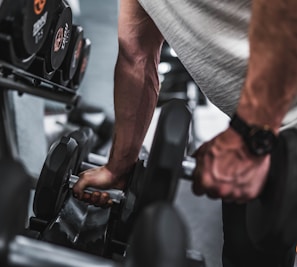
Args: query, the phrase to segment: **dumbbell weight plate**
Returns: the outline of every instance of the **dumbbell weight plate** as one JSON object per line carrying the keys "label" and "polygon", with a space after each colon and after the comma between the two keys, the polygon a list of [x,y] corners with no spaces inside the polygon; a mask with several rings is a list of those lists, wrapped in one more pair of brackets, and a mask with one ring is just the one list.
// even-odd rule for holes
{"label": "dumbbell weight plate", "polygon": [[47,53],[45,57],[46,69],[49,72],[58,69],[61,65],[66,56],[68,49],[70,41],[72,28],[72,12],[70,6],[62,2],[61,10],[58,15],[56,22],[53,28],[53,32],[51,36],[51,40],[49,40],[50,45],[48,50],[47,48]]}
{"label": "dumbbell weight plate", "polygon": [[20,43],[23,43],[25,50],[28,54],[36,54],[40,50],[44,43],[46,39],[49,32],[53,17],[57,1],[55,0],[27,0],[23,13],[23,18],[21,32],[21,34],[19,30],[16,31],[17,36],[19,33],[22,37],[22,40],[19,40]]}
{"label": "dumbbell weight plate", "polygon": [[70,87],[77,89],[81,83],[85,75],[86,69],[88,65],[91,48],[91,43],[90,39],[86,38],[84,38],[83,41],[83,46],[79,61],[77,69],[71,82],[72,82],[72,86]]}
{"label": "dumbbell weight plate", "polygon": [[48,154],[42,169],[37,185],[34,199],[33,208],[36,217],[49,221],[55,217],[61,209],[69,192],[69,185],[68,183],[71,172],[75,166],[77,155],[77,149],[78,145],[74,139],[67,137],[62,137],[61,141],[53,145]]}
{"label": "dumbbell weight plate", "polygon": [[0,189],[0,238],[1,242],[0,251],[0,266],[6,266],[7,248],[9,242],[13,239],[16,234],[20,234],[25,228],[25,222],[27,215],[29,197],[30,189],[30,179],[27,174],[22,164],[8,159],[0,161],[1,184]]}
{"label": "dumbbell weight plate", "polygon": [[88,155],[91,151],[93,147],[94,143],[93,142],[94,137],[94,133],[92,129],[88,127],[84,127],[72,132],[67,136],[71,138],[72,138],[77,142],[78,146],[78,156],[72,173],[77,175],[80,171],[80,167],[82,162],[86,159]]}
{"label": "dumbbell weight plate", "polygon": [[186,145],[188,139],[189,127],[191,119],[191,114],[184,101],[176,99],[170,101],[163,106],[161,112],[158,122],[153,141],[148,160],[145,176],[143,183],[143,192],[141,195],[140,204],[140,208],[143,209],[148,205],[157,201],[167,201],[171,202],[174,198],[178,180],[181,176],[182,164],[184,157]]}
{"label": "dumbbell weight plate", "polygon": [[82,51],[83,39],[83,29],[81,26],[77,25],[73,25],[73,26],[69,47],[67,53],[61,68],[63,72],[63,79],[66,81],[70,81],[73,77],[75,73],[78,66],[80,55]]}
{"label": "dumbbell weight plate", "polygon": [[132,178],[130,180],[125,193],[125,198],[122,202],[116,229],[109,229],[105,242],[107,247],[107,251],[112,250],[113,239],[125,244],[128,240],[130,235],[133,230],[134,222],[142,211],[152,204],[159,202],[167,202],[171,203],[175,195],[178,181],[181,176],[182,164],[184,157],[186,145],[188,139],[189,127],[191,119],[191,114],[184,101],[178,99],[174,99],[163,105],[161,111],[155,132],[153,141],[148,158],[147,162],[138,161],[134,169]]}

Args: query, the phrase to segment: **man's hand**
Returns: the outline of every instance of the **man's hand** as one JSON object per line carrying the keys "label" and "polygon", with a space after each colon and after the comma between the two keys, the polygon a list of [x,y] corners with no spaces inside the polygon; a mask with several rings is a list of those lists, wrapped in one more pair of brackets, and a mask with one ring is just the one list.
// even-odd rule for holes
{"label": "man's hand", "polygon": [[242,139],[232,128],[229,128],[210,141],[204,144],[197,150],[195,154],[197,166],[193,174],[194,177],[193,190],[196,195],[201,195],[206,194],[212,198],[222,198],[224,201],[240,203],[244,203],[258,196],[262,189],[266,181],[268,171],[270,164],[270,156],[264,156],[260,157],[251,155]]}
{"label": "man's hand", "polygon": [[103,192],[103,193],[97,192],[91,193],[93,194],[84,193],[84,189],[88,186],[98,188],[98,190],[103,189],[108,189],[112,188],[123,189],[125,185],[125,179],[119,179],[114,175],[104,166],[102,167],[95,168],[82,172],[79,176],[80,178],[73,188],[73,193],[75,197],[90,204],[104,208],[112,205],[112,201],[109,197],[108,193]]}

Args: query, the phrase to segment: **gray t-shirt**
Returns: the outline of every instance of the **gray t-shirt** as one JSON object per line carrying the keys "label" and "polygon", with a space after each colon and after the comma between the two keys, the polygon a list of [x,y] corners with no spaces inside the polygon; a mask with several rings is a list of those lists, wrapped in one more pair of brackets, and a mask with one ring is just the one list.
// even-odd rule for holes
{"label": "gray t-shirt", "polygon": [[[167,41],[177,54],[179,58],[200,88],[212,102],[225,113],[231,116],[236,108],[247,70],[247,66],[249,54],[248,30],[251,13],[251,0],[152,0],[139,0],[140,3],[153,20]],[[288,113],[285,119],[285,124],[292,123],[297,117],[297,111]]]}

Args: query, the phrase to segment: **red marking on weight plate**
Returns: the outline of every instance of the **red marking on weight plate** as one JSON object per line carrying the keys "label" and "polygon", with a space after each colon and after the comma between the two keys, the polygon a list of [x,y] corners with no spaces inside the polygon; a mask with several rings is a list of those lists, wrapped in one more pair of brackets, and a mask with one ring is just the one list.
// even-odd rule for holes
{"label": "red marking on weight plate", "polygon": [[38,15],[42,13],[46,4],[46,0],[34,0],[34,11],[36,15]]}

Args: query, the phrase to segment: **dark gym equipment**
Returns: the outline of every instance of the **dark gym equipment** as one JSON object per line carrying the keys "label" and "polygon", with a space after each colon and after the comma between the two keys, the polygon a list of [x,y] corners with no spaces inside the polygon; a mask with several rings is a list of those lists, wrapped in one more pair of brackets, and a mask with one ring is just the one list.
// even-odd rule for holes
{"label": "dark gym equipment", "polygon": [[79,61],[83,46],[83,29],[80,25],[75,25],[74,24],[69,46],[69,51],[67,54],[62,66],[63,74],[63,78],[66,82],[72,79],[77,69]]}
{"label": "dark gym equipment", "polygon": [[16,234],[22,233],[25,226],[25,219],[27,215],[28,204],[30,187],[30,179],[27,174],[22,164],[11,159],[0,159],[1,180],[0,193],[1,198],[0,205],[0,238],[1,242],[0,251],[0,266],[6,266],[5,263],[7,259],[7,252],[9,249],[9,244]]}
{"label": "dark gym equipment", "polygon": [[[132,236],[127,254],[132,256],[127,259],[127,265],[146,267],[156,266],[160,267],[177,266],[175,267],[183,266],[187,266],[187,258],[186,249],[188,245],[188,234],[184,223],[177,212],[175,210],[173,206],[165,203],[160,203],[156,205],[149,206],[141,215],[135,224],[135,227]],[[162,255],[162,257],[158,257],[157,255]]]}
{"label": "dark gym equipment", "polygon": [[[78,159],[80,155],[78,155],[78,144],[73,138],[65,136],[61,138],[60,142],[53,144],[49,151],[37,183],[33,210],[38,218],[49,221],[55,217],[61,209],[66,199],[69,195],[69,190],[73,184],[73,181],[77,181],[78,177],[71,174],[77,170]],[[114,200],[118,202],[123,192],[119,190],[105,190],[113,195]],[[98,189],[89,188],[85,191],[91,192]]]}
{"label": "dark gym equipment", "polygon": [[14,1],[4,1],[3,6],[3,12],[8,12],[7,15],[3,15],[3,18],[0,24],[0,35],[1,53],[0,57],[4,60],[24,69],[27,69],[33,61],[36,54],[43,45],[48,34],[55,10],[56,0],[50,1],[41,0],[37,1],[29,0],[16,0]]}
{"label": "dark gym equipment", "polygon": [[[26,0],[25,7],[23,12],[23,16],[19,22],[22,26],[19,32],[19,26],[15,27],[14,29],[16,33],[16,39],[21,35],[24,45],[25,51],[29,54],[36,54],[40,49],[44,43],[48,34],[54,14],[55,10],[56,0],[49,1],[43,0]],[[18,42],[17,45],[17,49],[22,49]]]}
{"label": "dark gym equipment", "polygon": [[84,38],[83,41],[82,49],[78,64],[77,69],[75,72],[75,73],[68,86],[76,90],[78,89],[83,79],[89,62],[89,58],[91,49],[91,43],[90,39],[86,38]]}
{"label": "dark gym equipment", "polygon": [[99,149],[106,144],[111,141],[113,133],[114,121],[105,111],[100,108],[93,106],[88,105],[82,102],[81,102],[73,108],[68,114],[68,123],[76,125],[84,126],[89,127],[94,131],[98,138],[94,145],[94,149]]}
{"label": "dark gym equipment", "polygon": [[47,157],[41,172],[36,188],[33,210],[38,217],[45,220],[49,220],[55,216],[60,210],[69,191],[68,181],[70,172],[74,169],[74,166],[77,154],[77,144],[74,139],[67,138],[62,138],[60,142],[53,145],[50,150]]}
{"label": "dark gym equipment", "polygon": [[61,65],[66,56],[71,38],[72,32],[72,12],[70,6],[64,1],[62,1],[60,6],[56,20],[57,22],[52,29],[54,29],[53,34],[51,39],[50,37],[50,53],[46,54],[45,58],[46,68],[47,72],[58,69]]}
{"label": "dark gym equipment", "polygon": [[[139,180],[140,187],[138,208],[143,209],[143,207],[153,202],[161,200],[172,201],[176,189],[177,181],[181,173],[182,164],[187,140],[190,117],[190,113],[184,104],[177,99],[163,106],[151,151],[147,163],[145,174],[143,178],[137,177],[135,179]],[[34,210],[37,216],[47,220],[56,215],[61,206],[60,202],[64,202],[65,195],[59,196],[62,184],[65,191],[70,178],[72,183],[79,178],[71,175],[77,168],[81,169],[81,164],[88,165],[81,160],[87,158],[88,152],[84,155],[80,153],[80,158],[77,162],[77,151],[74,152],[74,144],[76,144],[75,150],[77,150],[77,144],[82,141],[75,141],[70,137],[63,137],[58,145],[54,145],[49,152],[40,176],[37,186],[34,203]],[[119,189],[114,193],[120,195]],[[79,147],[89,147],[84,144]],[[151,192],[147,196],[145,191]],[[178,129],[175,129],[176,125],[178,125]],[[46,194],[45,191],[51,191]],[[44,212],[48,213],[45,216]],[[51,204],[44,204],[47,202]],[[87,190],[92,191],[92,189]]]}
{"label": "dark gym equipment", "polygon": [[61,66],[56,72],[52,80],[60,84],[67,85],[73,77],[77,69],[79,61],[83,46],[83,29],[81,26],[77,25],[73,25],[72,27],[72,31],[69,45],[66,56]]}
{"label": "dark gym equipment", "polygon": [[49,267],[86,266],[86,267],[97,266],[115,267],[120,265],[104,259],[68,249],[32,239],[19,234],[24,234],[28,205],[30,189],[30,179],[27,175],[25,170],[22,164],[10,159],[0,160],[1,180],[2,184],[0,188],[0,194],[1,198],[0,205],[0,238],[1,242],[0,251],[0,266],[5,267],[36,267],[45,266]]}
{"label": "dark gym equipment", "polygon": [[[118,190],[111,190],[110,193],[114,193],[113,197],[118,204],[113,206],[112,212],[116,216],[112,216],[108,226],[106,241],[107,243],[113,240],[120,240],[125,244],[132,228],[134,222],[140,211],[149,205],[158,201],[164,201],[171,202],[173,199],[177,183],[181,173],[188,133],[189,123],[192,116],[182,100],[174,100],[163,106],[156,131],[155,137],[148,160],[140,160],[136,165],[125,192]],[[48,155],[38,182],[37,188],[34,201],[34,210],[36,217],[48,221],[54,220],[67,197],[67,194],[59,194],[61,191],[61,184],[63,184],[63,189],[70,191],[69,188],[78,178],[70,174],[78,168],[69,168],[64,162],[76,161],[76,165],[80,168],[88,163],[80,161],[90,159],[89,155],[80,156],[78,161],[77,155],[73,156],[64,152],[60,152],[59,161],[56,155],[55,149],[59,150],[63,147],[58,145],[53,149],[51,149]],[[118,237],[113,228],[114,221],[119,221],[126,230],[118,230],[125,233],[125,237]],[[62,137],[65,144],[72,142],[72,137]],[[110,244],[106,244],[107,250],[111,252]],[[58,186],[54,188],[49,187],[50,184]],[[52,172],[52,176],[43,175]],[[88,192],[96,189],[87,188]],[[87,150],[80,153],[88,153],[88,148]],[[41,197],[46,195],[54,197]],[[146,189],[151,194],[146,194]],[[51,191],[45,194],[46,190]],[[83,145],[80,147],[85,147],[88,145]],[[65,147],[62,149],[69,151]],[[62,160],[61,155],[65,155]],[[52,170],[57,170],[54,174]],[[50,178],[51,182],[46,181]]]}
{"label": "dark gym equipment", "polygon": [[31,72],[37,75],[51,79],[54,74],[54,71],[58,69],[61,65],[67,53],[70,41],[72,28],[72,11],[69,5],[65,1],[61,1],[57,6],[55,12],[54,18],[48,35],[46,41],[38,53],[36,57],[29,70]]}
{"label": "dark gym equipment", "polygon": [[289,129],[280,132],[277,144],[272,153],[270,168],[266,184],[263,191],[258,198],[248,203],[247,208],[247,230],[252,241],[259,249],[268,251],[272,249],[276,249],[278,246],[283,247],[291,247],[295,244],[297,236],[297,203],[296,199],[297,185],[297,167],[296,163],[297,155],[297,129]]}
{"label": "dark gym equipment", "polygon": [[[100,257],[93,256],[89,254],[29,238],[20,234],[23,232],[26,218],[26,209],[28,204],[29,192],[28,181],[24,170],[19,163],[6,161],[0,163],[0,167],[5,183],[0,189],[2,200],[0,203],[0,236],[1,240],[0,253],[0,266],[7,267],[38,267],[42,266],[53,267],[79,267],[83,266],[90,267],[118,267],[122,266],[139,267],[139,260],[146,260],[139,258],[139,255],[134,255],[135,251],[132,250],[128,253],[126,262],[116,262]],[[135,249],[139,240],[152,241],[161,249],[157,254],[151,255],[146,251],[142,251],[142,249],[147,249],[149,244],[146,241],[144,246],[137,248],[137,252],[141,255],[155,259],[155,262],[164,264],[155,266],[185,267],[193,266],[186,263],[190,259],[185,259],[185,248],[180,245],[186,245],[186,238],[182,235],[185,231],[185,227],[176,212],[173,208],[163,204],[156,204],[155,206],[151,206],[148,211],[143,213],[137,223],[137,232],[132,240],[133,248]],[[180,250],[176,250],[176,254],[166,252],[172,252],[172,236],[168,231],[175,228],[174,240],[178,242]],[[143,228],[149,226],[149,232],[153,232],[153,238],[147,234],[143,234]],[[195,267],[204,266],[203,262],[196,261]],[[170,230],[167,226],[167,219],[170,219],[171,225]],[[161,232],[162,236],[158,243],[158,234]],[[156,225],[147,225],[148,221],[152,223]],[[163,265],[170,261],[171,265]],[[167,231],[164,232],[165,225]],[[181,262],[186,265],[180,265]],[[178,231],[179,235],[175,235]]]}

